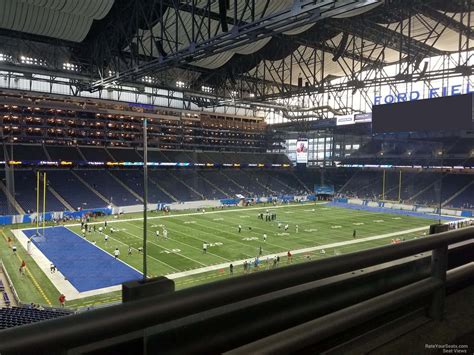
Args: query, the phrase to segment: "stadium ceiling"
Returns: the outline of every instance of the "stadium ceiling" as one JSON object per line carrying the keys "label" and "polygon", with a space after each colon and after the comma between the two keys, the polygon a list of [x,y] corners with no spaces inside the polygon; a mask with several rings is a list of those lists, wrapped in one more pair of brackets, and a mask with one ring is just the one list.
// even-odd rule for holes
{"label": "stadium ceiling", "polygon": [[[422,59],[469,50],[474,36],[471,21],[472,0],[185,0],[0,0],[0,70],[30,75],[39,74],[70,78],[70,84],[76,92],[133,87],[139,92],[148,86],[182,92],[192,102],[201,106],[219,106],[227,103],[249,105],[278,105],[277,99],[303,94],[347,90],[399,80],[405,80],[416,72],[423,72]],[[367,82],[359,82],[356,75],[362,71],[382,72],[384,67],[396,63],[406,63],[406,71],[393,78],[382,74]],[[347,78],[344,84],[331,84],[332,80],[340,77]]]}

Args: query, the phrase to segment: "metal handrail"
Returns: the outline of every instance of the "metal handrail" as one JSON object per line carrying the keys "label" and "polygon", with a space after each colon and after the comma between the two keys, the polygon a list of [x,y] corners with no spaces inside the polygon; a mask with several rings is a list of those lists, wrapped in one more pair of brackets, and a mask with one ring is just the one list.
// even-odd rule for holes
{"label": "metal handrail", "polygon": [[[183,290],[168,294],[122,304],[115,306],[6,330],[0,331],[0,352],[17,351],[21,349],[65,349],[135,331],[171,320],[267,293],[363,268],[384,263],[431,250],[435,261],[441,255],[439,251],[447,250],[447,245],[474,239],[474,227],[469,227],[410,241],[309,262],[228,279]],[[435,271],[440,271],[437,276],[433,271],[434,278],[444,284],[442,269],[446,267],[446,263],[433,263]]]}
{"label": "metal handrail", "polygon": [[[340,310],[261,339],[224,353],[227,355],[234,355],[258,353],[262,355],[290,353],[300,351],[334,335],[340,333],[369,320],[375,315],[395,310],[409,303],[430,295],[444,286],[441,280],[430,277],[422,280]],[[450,279],[453,280],[474,273],[474,263],[467,268],[461,267],[450,272]]]}

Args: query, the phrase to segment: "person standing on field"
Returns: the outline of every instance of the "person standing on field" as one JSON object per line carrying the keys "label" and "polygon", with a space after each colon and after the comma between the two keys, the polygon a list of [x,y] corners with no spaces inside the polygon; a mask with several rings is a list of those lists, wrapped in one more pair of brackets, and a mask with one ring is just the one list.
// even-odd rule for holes
{"label": "person standing on field", "polygon": [[58,299],[61,307],[65,307],[65,303],[66,297],[64,294],[61,294]]}

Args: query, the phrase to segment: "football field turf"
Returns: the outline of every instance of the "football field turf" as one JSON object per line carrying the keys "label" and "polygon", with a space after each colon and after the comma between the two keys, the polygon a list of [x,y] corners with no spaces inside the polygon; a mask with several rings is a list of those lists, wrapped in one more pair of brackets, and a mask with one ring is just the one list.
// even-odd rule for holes
{"label": "football field turf", "polygon": [[[409,216],[336,207],[323,204],[306,203],[277,206],[264,206],[220,209],[207,209],[205,213],[193,211],[173,212],[167,216],[163,213],[149,213],[148,228],[148,276],[164,275],[175,280],[177,290],[230,277],[229,263],[235,264],[234,275],[243,274],[242,261],[253,261],[262,247],[259,271],[273,267],[271,258],[278,253],[282,260],[277,267],[284,267],[288,262],[285,254],[291,250],[294,263],[313,260],[389,244],[392,238],[408,239],[426,234],[433,220]],[[91,223],[96,226],[96,232],[87,233],[87,240],[112,255],[115,249],[119,247],[121,260],[137,270],[142,271],[143,256],[138,250],[143,244],[143,222],[140,213],[113,219],[108,216],[108,227],[102,234],[97,230],[104,225],[103,218]],[[21,248],[15,257],[5,249],[1,253],[21,299],[26,303],[33,302],[46,304],[45,299],[55,305],[59,292],[47,276],[35,265],[35,261]],[[119,291],[68,301],[68,307],[80,307],[112,302],[121,300]],[[18,256],[26,259],[32,274],[22,279],[17,272]],[[259,213],[268,210],[277,214],[276,220],[268,222],[257,217]],[[80,224],[65,225],[74,233],[82,236]],[[204,242],[209,244],[208,252],[204,254],[202,248]],[[168,239],[163,239],[163,226],[168,232]],[[129,245],[132,249],[132,255],[128,255]],[[238,232],[238,225],[242,225],[242,232]],[[354,228],[358,234],[353,238]],[[155,236],[158,229],[161,237]],[[265,233],[268,240],[262,240]],[[106,233],[110,238],[105,242]],[[288,231],[283,230],[288,223]],[[250,272],[258,271],[254,267]]]}
{"label": "football field turf", "polygon": [[[322,257],[388,244],[393,237],[391,233],[408,232],[398,236],[408,238],[425,233],[427,229],[412,231],[430,225],[430,220],[407,216],[354,210],[311,204],[299,204],[285,206],[231,209],[214,211],[208,210],[204,213],[186,213],[150,218],[148,224],[148,276],[167,275],[176,276],[179,285],[181,277],[186,278],[185,270],[195,279],[202,278],[202,273],[213,271],[206,267],[216,265],[227,266],[231,263],[253,260],[262,251],[261,261],[265,260],[267,255],[286,254],[290,250],[297,258]],[[102,234],[98,230],[99,226],[103,227],[103,223],[96,224],[97,232],[87,233],[87,239],[111,254],[119,247],[122,260],[136,269],[142,271],[142,255],[137,251],[143,244],[143,223],[140,218],[117,220],[108,223],[108,227]],[[267,211],[276,213],[277,219],[269,222],[258,218],[259,213]],[[77,225],[69,228],[76,233],[81,235],[81,227]],[[168,239],[163,238],[163,227],[168,231]],[[203,253],[203,242],[209,245],[207,252]],[[370,241],[364,241],[367,237],[381,236]],[[132,249],[132,255],[127,255],[129,245]],[[105,233],[109,236],[107,244],[105,240]],[[327,246],[324,254],[319,250]],[[263,237],[264,234],[268,235],[265,242]],[[238,228],[239,224],[242,228],[240,234]],[[352,237],[355,228],[356,238]],[[158,229],[160,236],[155,236]],[[284,228],[288,223],[288,231]]]}

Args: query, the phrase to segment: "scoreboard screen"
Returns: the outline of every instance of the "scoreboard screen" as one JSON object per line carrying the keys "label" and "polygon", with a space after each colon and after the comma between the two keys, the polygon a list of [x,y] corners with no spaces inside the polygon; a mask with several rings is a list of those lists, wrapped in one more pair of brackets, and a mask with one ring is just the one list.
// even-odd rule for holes
{"label": "scoreboard screen", "polygon": [[473,95],[471,94],[453,96],[406,102],[373,106],[372,119],[372,127],[373,133],[388,133],[405,132],[428,131],[461,130],[469,130],[473,128]]}
{"label": "scoreboard screen", "polygon": [[296,160],[297,164],[307,164],[308,162],[308,140],[306,139],[300,139],[297,141],[296,150]]}

